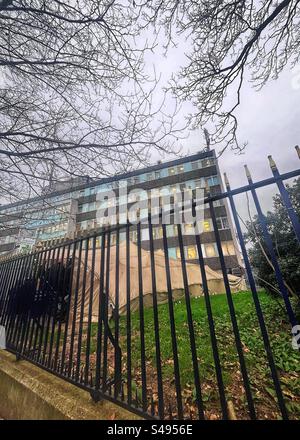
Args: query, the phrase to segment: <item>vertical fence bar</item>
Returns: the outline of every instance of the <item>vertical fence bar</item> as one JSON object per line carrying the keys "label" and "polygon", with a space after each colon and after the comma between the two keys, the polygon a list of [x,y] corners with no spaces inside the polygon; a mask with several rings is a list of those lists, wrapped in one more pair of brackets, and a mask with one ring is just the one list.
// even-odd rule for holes
{"label": "vertical fence bar", "polygon": [[141,223],[139,218],[137,225],[137,237],[138,259],[138,263],[139,301],[139,324],[141,343],[141,368],[142,390],[142,408],[146,413],[147,407],[147,387],[146,366],[145,343],[145,331],[144,314],[143,291],[143,276],[142,259],[141,236]]}
{"label": "vertical fence bar", "polygon": [[179,223],[177,226],[178,239],[180,251],[182,273],[183,279],[186,306],[188,322],[189,334],[193,367],[195,387],[196,391],[196,398],[199,418],[204,419],[203,403],[200,382],[199,370],[198,366],[197,353],[193,321],[191,306],[190,301],[190,296],[186,266],[182,233],[181,226]]}
{"label": "vertical fence bar", "polygon": [[23,294],[27,296],[24,306],[24,310],[22,312],[22,316],[21,320],[20,331],[17,337],[18,341],[18,350],[21,355],[22,353],[27,331],[27,325],[29,325],[31,311],[34,304],[35,292],[35,269],[34,267],[35,255],[34,251],[29,257],[27,274],[27,278],[25,281],[25,286],[27,280],[27,288]]}
{"label": "vertical fence bar", "polygon": [[[49,333],[51,322],[51,317],[52,319],[52,324],[54,320],[54,316],[51,315],[54,314],[54,309],[56,304],[57,292],[55,292],[53,287],[56,283],[56,273],[55,268],[56,270],[58,264],[60,253],[60,248],[55,247],[53,255],[53,263],[48,270],[50,271],[48,285],[48,295],[49,303],[48,312],[46,318],[46,322],[47,322],[45,330],[44,342],[43,347],[43,351],[42,364],[46,366],[47,363],[48,366],[48,360],[50,360],[50,353],[48,354],[48,341]],[[47,360],[47,353],[49,358]]]}
{"label": "vertical fence bar", "polygon": [[[22,332],[23,326],[23,322],[25,318],[25,310],[24,312],[25,306],[23,299],[26,293],[24,282],[26,283],[27,276],[30,265],[30,257],[26,256],[25,259],[26,265],[22,279],[22,280],[19,286],[17,298],[16,297],[17,302],[14,306],[16,307],[15,311],[18,310],[17,317],[17,321],[14,327],[14,330],[12,334],[12,343],[14,346],[15,350],[19,355],[19,338]],[[21,287],[22,288],[22,295],[21,292]],[[25,289],[25,294],[24,292]]]}
{"label": "vertical fence bar", "polygon": [[250,387],[249,379],[244,358],[238,326],[233,302],[226,267],[226,265],[223,253],[220,236],[217,223],[212,200],[209,201],[210,212],[212,220],[216,242],[223,275],[224,282],[226,293],[227,300],[229,308],[230,314],[235,340],[238,355],[241,369],[246,396],[248,405],[249,413],[251,419],[256,419],[256,414]]}
{"label": "vertical fence bar", "polygon": [[28,319],[25,337],[24,341],[24,345],[22,349],[25,352],[27,348],[27,344],[30,331],[30,328],[33,327],[34,323],[34,315],[36,306],[37,296],[37,286],[38,288],[37,281],[39,268],[39,264],[40,260],[42,257],[40,252],[36,252],[34,255],[33,261],[35,266],[34,268],[33,277],[33,284],[32,288],[36,289],[35,290],[33,296],[33,302],[30,307],[28,315]]}
{"label": "vertical fence bar", "polygon": [[16,347],[14,345],[14,339],[19,320],[19,314],[17,313],[18,299],[18,293],[17,293],[21,286],[24,275],[26,268],[26,263],[27,261],[24,256],[20,261],[20,274],[14,286],[13,291],[11,296],[12,300],[11,309],[11,318],[9,323],[8,332],[8,339],[15,351]]}
{"label": "vertical fence bar", "polygon": [[103,308],[104,283],[105,256],[105,251],[106,233],[103,231],[101,235],[101,252],[100,271],[99,296],[98,317],[97,340],[96,365],[95,382],[96,400],[97,398],[97,393],[100,389],[101,373],[102,335]]}
{"label": "vertical fence bar", "polygon": [[[54,286],[56,290],[55,292],[54,305],[54,309],[52,309],[53,316],[52,323],[51,333],[50,338],[50,342],[48,360],[47,364],[48,368],[52,367],[51,361],[52,357],[53,346],[55,334],[55,330],[57,317],[57,312],[59,299],[60,287],[62,279],[64,255],[65,255],[65,246],[63,246],[62,249],[62,254],[60,257],[60,251],[61,247],[58,248],[59,255],[58,256],[57,265],[55,268],[56,272],[55,273]],[[59,268],[57,271],[57,266],[59,266]]]}
{"label": "vertical fence bar", "polygon": [[18,320],[15,309],[16,305],[14,305],[14,301],[16,301],[16,293],[19,288],[20,288],[25,271],[26,267],[26,261],[25,257],[21,257],[19,261],[18,270],[15,281],[14,282],[12,288],[10,288],[10,294],[12,302],[11,301],[10,308],[10,315],[8,323],[7,335],[7,339],[10,345],[13,345],[13,336],[15,331],[16,319]]}
{"label": "vertical fence bar", "polygon": [[157,298],[156,279],[155,262],[154,251],[153,232],[153,228],[151,218],[151,211],[148,216],[149,239],[150,241],[150,257],[151,267],[152,289],[153,308],[154,318],[155,341],[156,351],[156,365],[157,373],[158,395],[158,411],[160,419],[164,419],[164,396],[162,379],[161,356],[159,329],[158,307]]}
{"label": "vertical fence bar", "polygon": [[[19,339],[22,333],[23,327],[23,322],[25,319],[26,312],[25,311],[25,305],[22,298],[24,294],[20,289],[23,288],[26,283],[28,276],[30,272],[31,265],[32,255],[26,255],[24,258],[24,268],[22,277],[18,286],[18,296],[17,301],[19,309],[17,317],[17,321],[12,334],[12,342],[15,348],[19,355]],[[20,311],[20,300],[22,305]]]}
{"label": "vertical fence bar", "polygon": [[3,283],[3,277],[5,273],[5,269],[8,265],[9,266],[10,261],[4,262],[6,261],[1,261],[0,264],[0,296],[2,299],[3,292],[2,287]]}
{"label": "vertical fence bar", "polygon": [[130,303],[131,299],[130,290],[130,234],[130,226],[129,221],[127,218],[126,229],[126,323],[127,339],[126,337],[127,345],[127,401],[130,406],[132,398],[132,383],[131,362],[131,312],[130,308],[131,304]]}
{"label": "vertical fence bar", "polygon": [[63,344],[62,348],[61,363],[60,372],[61,374],[65,374],[65,363],[67,344],[68,337],[69,331],[69,326],[71,309],[73,293],[73,284],[74,272],[76,257],[76,242],[73,242],[72,255],[71,259],[72,263],[70,270],[69,290],[68,295],[68,300],[66,314],[66,320],[64,328]]}
{"label": "vertical fence bar", "polygon": [[68,375],[70,378],[72,372],[73,360],[74,346],[75,342],[76,322],[78,303],[79,287],[80,283],[81,267],[82,250],[83,244],[83,239],[81,238],[79,242],[78,261],[77,267],[76,280],[74,296],[73,312],[72,321],[71,336],[70,345],[69,358],[68,371]]}
{"label": "vertical fence bar", "polygon": [[266,220],[261,208],[255,188],[253,187],[253,183],[252,178],[247,166],[245,165],[246,174],[248,181],[251,186],[251,192],[258,215],[259,220],[262,230],[264,239],[268,249],[272,263],[274,268],[277,281],[284,300],[288,316],[292,327],[296,326],[298,323],[291,305],[289,298],[288,292],[284,282],[277,258],[275,254],[271,238],[268,231]]}
{"label": "vertical fence bar", "polygon": [[77,355],[76,368],[75,379],[77,383],[79,380],[81,360],[82,332],[83,334],[83,322],[85,305],[86,291],[85,293],[86,288],[87,268],[89,249],[89,239],[88,237],[85,241],[85,254],[83,272],[82,288],[81,297],[81,305],[79,323],[79,331],[78,336]]}
{"label": "vertical fence bar", "polygon": [[41,364],[42,358],[42,346],[44,334],[45,324],[49,307],[48,300],[48,294],[47,290],[50,277],[50,271],[51,263],[53,259],[54,255],[54,249],[49,248],[45,253],[45,259],[41,268],[40,283],[40,295],[41,305],[39,313],[39,321],[37,326],[35,335],[34,340],[34,349],[37,361]]}
{"label": "vertical fence bar", "polygon": [[12,265],[11,262],[3,263],[3,261],[0,265],[0,319],[0,325],[3,325],[4,318],[5,314],[6,300],[6,292],[3,286],[7,271],[9,274]]}
{"label": "vertical fence bar", "polygon": [[115,265],[116,263],[115,282],[115,308],[114,312],[115,326],[115,346],[114,361],[115,375],[114,379],[115,383],[114,392],[114,397],[116,398],[120,395],[122,380],[122,365],[121,367],[122,357],[121,350],[119,346],[119,271],[120,259],[119,255],[120,251],[119,249],[120,241],[120,235],[119,222],[116,232],[116,260]]}
{"label": "vertical fence bar", "polygon": [[280,384],[273,356],[268,334],[256,287],[250,263],[248,256],[240,223],[233,196],[232,196],[229,182],[225,173],[225,182],[229,195],[229,199],[234,221],[238,236],[246,269],[249,283],[260,327],[265,349],[272,377],[279,406],[283,419],[287,419],[288,417]]}
{"label": "vertical fence bar", "polygon": [[6,298],[5,303],[3,314],[2,324],[5,328],[6,334],[6,342],[9,347],[9,333],[10,327],[13,317],[13,312],[12,303],[14,296],[14,288],[18,278],[18,269],[23,262],[17,258],[11,266],[8,261],[7,266],[7,270],[4,279],[4,284],[3,288],[5,293]]}
{"label": "vertical fence bar", "polygon": [[107,388],[107,359],[108,337],[108,316],[109,294],[109,284],[110,278],[109,280],[110,268],[110,247],[111,239],[110,230],[107,233],[107,243],[106,266],[106,274],[105,291],[103,296],[104,300],[103,309],[103,319],[104,329],[103,336],[104,334],[103,346],[103,370],[102,387],[104,393]]}
{"label": "vertical fence bar", "polygon": [[[41,333],[43,329],[43,324],[40,323],[42,315],[41,305],[39,303],[36,310],[36,315],[35,319],[32,324],[32,327],[30,331],[29,342],[29,356],[31,350],[33,354],[33,358],[36,354],[36,349],[39,331],[41,327]],[[40,266],[38,272],[39,282],[37,286],[37,299],[38,303],[44,302],[44,293],[43,291],[46,274],[45,271],[43,280],[43,272],[45,270],[47,259],[47,254],[49,257],[48,251],[46,250],[41,252],[40,261]],[[33,349],[31,348],[33,341]]]}
{"label": "vertical fence bar", "polygon": [[[31,349],[33,340],[33,336],[35,336],[34,342],[33,346],[36,347],[39,328],[41,315],[40,314],[40,300],[44,298],[41,297],[42,277],[42,273],[44,266],[45,268],[47,254],[47,250],[42,250],[44,251],[39,252],[39,259],[38,257],[36,276],[37,277],[36,294],[37,305],[34,313],[35,313],[30,331],[29,339],[28,343],[29,349],[29,356]],[[36,326],[36,332],[34,331]],[[34,356],[34,350],[33,353]]]}
{"label": "vertical fence bar", "polygon": [[4,294],[4,298],[5,298],[3,306],[3,311],[1,324],[6,327],[8,322],[10,312],[9,307],[11,296],[10,288],[14,285],[14,281],[16,277],[19,260],[17,257],[14,261],[6,263],[6,269],[3,278],[2,290]]}
{"label": "vertical fence bar", "polygon": [[5,282],[6,277],[10,272],[10,271],[12,264],[15,261],[9,261],[5,262],[2,262],[0,266],[0,285],[1,311],[1,316],[2,318],[3,305],[5,302],[6,297]]}
{"label": "vertical fence bar", "polygon": [[171,278],[169,260],[169,255],[167,238],[166,225],[162,223],[164,252],[166,275],[168,298],[168,305],[170,321],[171,332],[172,346],[174,365],[174,370],[175,384],[176,394],[177,408],[178,418],[181,419],[183,418],[183,413],[182,400],[181,387],[179,365],[178,352],[177,343],[174,310]]}
{"label": "vertical fence bar", "polygon": [[18,257],[17,259],[10,264],[10,262],[6,262],[6,266],[5,271],[3,278],[3,282],[2,289],[4,293],[4,299],[5,297],[4,303],[2,309],[3,310],[1,318],[1,323],[6,329],[6,339],[8,339],[8,325],[10,313],[10,302],[12,294],[9,287],[13,285],[15,279],[19,262]]}
{"label": "vertical fence bar", "polygon": [[[53,311],[54,311],[53,306],[53,286],[55,286],[55,280],[56,274],[55,269],[57,265],[59,259],[60,249],[56,247],[53,248],[52,260],[50,260],[50,264],[47,270],[49,274],[45,283],[46,305],[45,320],[44,325],[45,333],[43,334],[42,347],[41,345],[42,364],[47,367],[49,357],[48,356],[48,350],[49,334],[51,323]],[[56,294],[54,297],[54,302],[56,302]]]}
{"label": "vertical fence bar", "polygon": [[228,419],[228,412],[223,379],[221,366],[215,329],[213,316],[208,286],[203,255],[200,238],[200,233],[197,225],[195,222],[195,236],[198,256],[198,260],[200,268],[202,283],[208,321],[211,342],[214,361],[215,368],[218,387],[221,407],[223,419],[226,420]]}
{"label": "vertical fence bar", "polygon": [[[71,243],[67,243],[67,250],[66,263],[64,263],[64,256],[62,259],[63,281],[61,291],[61,305],[60,316],[57,333],[56,340],[56,346],[54,358],[54,370],[57,371],[57,367],[59,354],[60,344],[61,335],[61,331],[63,315],[63,309],[64,303],[66,296],[66,286],[68,274],[68,267],[70,256],[71,247]],[[69,280],[69,286],[70,284],[70,278]]]}
{"label": "vertical fence bar", "polygon": [[96,246],[96,242],[97,238],[95,235],[92,240],[92,255],[91,266],[90,285],[90,289],[89,302],[88,313],[87,336],[86,348],[85,359],[85,374],[84,376],[85,380],[85,384],[88,384],[89,377],[90,363],[90,356],[91,340],[92,318],[93,307],[94,289],[95,264]]}
{"label": "vertical fence bar", "polygon": [[300,223],[297,215],[292,205],[289,194],[285,186],[284,185],[282,180],[278,180],[281,176],[273,159],[271,155],[268,158],[270,163],[270,167],[274,177],[277,179],[276,182],[278,188],[281,195],[282,200],[290,219],[297,238],[300,244]]}
{"label": "vertical fence bar", "polygon": [[[40,281],[40,290],[39,294],[41,303],[39,313],[38,325],[36,331],[34,342],[34,350],[36,354],[36,360],[41,363],[43,354],[42,349],[44,333],[47,316],[49,312],[49,295],[48,291],[51,278],[51,269],[54,259],[55,249],[51,249],[50,246],[49,249],[45,254],[45,259],[41,268]],[[49,246],[52,244],[49,242]]]}

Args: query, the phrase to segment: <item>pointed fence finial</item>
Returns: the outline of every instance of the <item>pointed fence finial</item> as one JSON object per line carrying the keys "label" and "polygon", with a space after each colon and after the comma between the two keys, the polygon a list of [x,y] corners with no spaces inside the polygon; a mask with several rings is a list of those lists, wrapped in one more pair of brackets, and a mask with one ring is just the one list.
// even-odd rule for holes
{"label": "pointed fence finial", "polygon": [[295,148],[298,155],[299,160],[300,158],[300,149],[298,145],[296,145]]}
{"label": "pointed fence finial", "polygon": [[271,155],[269,155],[268,158],[270,166],[272,170],[277,170],[277,168],[276,164]]}
{"label": "pointed fence finial", "polygon": [[228,179],[226,172],[224,174],[224,178],[225,184],[227,188],[230,188],[229,180]]}
{"label": "pointed fence finial", "polygon": [[248,181],[252,181],[251,173],[250,172],[247,165],[245,164],[244,166],[246,174],[246,176],[248,180]]}

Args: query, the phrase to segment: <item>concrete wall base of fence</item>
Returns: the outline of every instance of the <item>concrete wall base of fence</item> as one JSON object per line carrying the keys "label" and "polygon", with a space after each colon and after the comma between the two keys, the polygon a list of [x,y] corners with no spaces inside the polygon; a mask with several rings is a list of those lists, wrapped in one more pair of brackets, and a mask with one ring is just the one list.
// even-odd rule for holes
{"label": "concrete wall base of fence", "polygon": [[139,417],[116,405],[107,401],[102,401],[95,404],[92,400],[89,393],[47,372],[24,360],[17,361],[14,355],[4,350],[0,350],[0,415],[5,419],[26,420],[24,419],[39,420],[60,420],[65,419],[74,420],[78,419],[97,420],[122,420],[138,419]]}

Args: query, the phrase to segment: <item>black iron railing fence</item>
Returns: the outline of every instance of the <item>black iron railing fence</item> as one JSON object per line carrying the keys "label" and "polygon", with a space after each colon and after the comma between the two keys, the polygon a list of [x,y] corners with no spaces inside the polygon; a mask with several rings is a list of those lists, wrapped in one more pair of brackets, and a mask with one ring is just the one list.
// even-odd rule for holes
{"label": "black iron railing fence", "polygon": [[[197,249],[198,263],[192,265],[186,260],[182,225],[177,225],[177,238],[180,257],[175,264],[169,253],[167,227],[162,225],[163,252],[155,251],[151,217],[148,221],[150,248],[146,251],[142,248],[141,225],[118,225],[72,240],[67,240],[31,253],[8,258],[0,263],[0,324],[6,327],[7,348],[19,358],[25,359],[90,392],[94,400],[107,399],[146,417],[163,419],[266,418],[288,418],[287,395],[283,387],[289,373],[277,368],[278,333],[284,334],[282,341],[289,342],[291,326],[297,323],[256,190],[272,184],[277,185],[295,232],[295,237],[300,240],[299,221],[283,183],[286,179],[299,177],[300,170],[281,175],[270,157],[273,177],[254,183],[247,169],[248,185],[232,190],[225,175],[226,192],[207,198],[220,262],[224,294],[212,295],[211,282],[204,261],[200,234],[195,233],[194,242]],[[269,314],[269,296],[258,290],[251,267],[235,202],[235,195],[247,193],[252,195],[262,230],[265,246],[272,262],[286,312],[278,325]],[[249,292],[233,293],[233,278],[228,274],[213,202],[222,199],[228,199],[244,262]],[[130,232],[133,227],[138,231],[135,245],[130,240]],[[196,270],[199,274],[199,282],[190,284]],[[254,345],[252,340],[247,331],[255,333]],[[125,231],[125,241],[119,238]],[[300,372],[292,372],[299,378]]]}

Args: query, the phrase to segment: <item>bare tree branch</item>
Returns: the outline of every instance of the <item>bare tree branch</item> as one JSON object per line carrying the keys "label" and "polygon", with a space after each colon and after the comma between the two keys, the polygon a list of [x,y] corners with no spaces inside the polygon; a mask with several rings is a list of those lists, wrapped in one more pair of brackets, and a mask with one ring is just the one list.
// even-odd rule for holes
{"label": "bare tree branch", "polygon": [[180,38],[185,38],[190,47],[187,54],[187,64],[174,77],[170,87],[174,94],[183,100],[192,101],[196,107],[195,113],[190,116],[190,122],[195,127],[203,128],[209,124],[213,145],[222,144],[221,154],[229,146],[238,152],[242,151],[246,145],[238,140],[238,123],[236,111],[240,103],[244,83],[250,79],[253,86],[259,88],[266,84],[267,80],[277,78],[285,66],[299,63],[300,18],[299,0],[288,0],[276,1],[264,0],[260,1],[246,0],[185,1],[173,0],[166,1],[152,0],[136,2],[143,13],[145,23],[155,25],[158,32],[164,26],[166,38],[164,46],[176,45]]}

